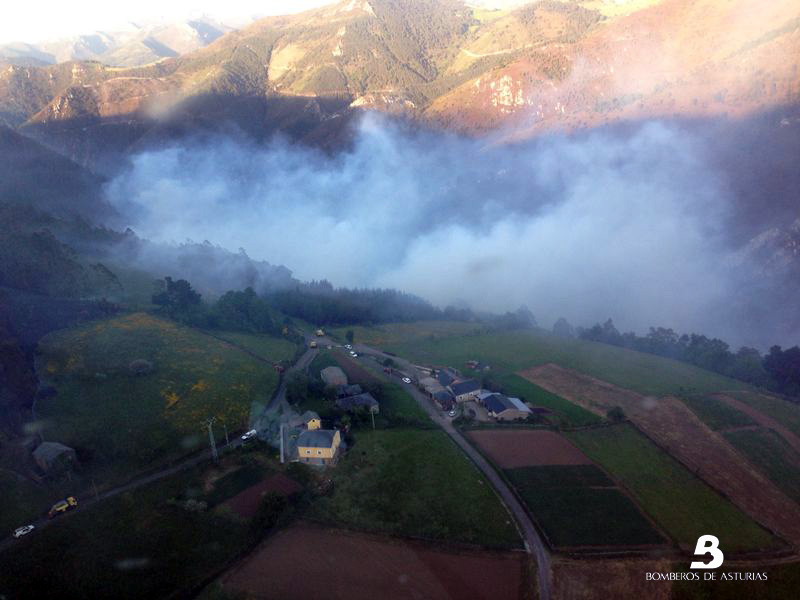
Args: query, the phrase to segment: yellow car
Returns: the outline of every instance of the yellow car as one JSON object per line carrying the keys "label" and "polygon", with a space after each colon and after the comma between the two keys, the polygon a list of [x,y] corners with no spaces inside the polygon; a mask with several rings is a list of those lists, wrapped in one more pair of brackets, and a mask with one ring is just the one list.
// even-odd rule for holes
{"label": "yellow car", "polygon": [[52,519],[54,517],[67,511],[77,507],[78,503],[75,497],[70,496],[64,500],[58,502],[52,506],[47,516]]}

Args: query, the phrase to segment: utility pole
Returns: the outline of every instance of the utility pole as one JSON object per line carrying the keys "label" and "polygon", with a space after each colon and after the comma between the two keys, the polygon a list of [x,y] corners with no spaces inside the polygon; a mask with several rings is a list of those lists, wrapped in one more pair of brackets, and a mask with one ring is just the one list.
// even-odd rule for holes
{"label": "utility pole", "polygon": [[206,424],[208,428],[209,437],[212,454],[213,462],[218,462],[219,458],[213,434],[213,424],[216,419],[214,416],[206,421]]}
{"label": "utility pole", "polygon": [[223,422],[225,436],[226,444],[226,448],[230,445],[227,428],[227,426],[225,422]]}
{"label": "utility pole", "polygon": [[284,426],[282,422],[280,425],[280,460],[281,464],[284,464],[284,441],[283,430]]}

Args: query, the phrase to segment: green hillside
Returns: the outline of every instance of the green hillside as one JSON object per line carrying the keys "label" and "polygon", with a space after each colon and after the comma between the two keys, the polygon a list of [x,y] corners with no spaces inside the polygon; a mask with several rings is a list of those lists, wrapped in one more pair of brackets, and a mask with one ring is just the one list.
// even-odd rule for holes
{"label": "green hillside", "polygon": [[477,324],[457,323],[446,325],[440,322],[422,322],[402,325],[387,325],[376,328],[355,328],[355,341],[368,344],[374,343],[379,347],[422,364],[447,365],[464,370],[467,360],[478,360],[489,365],[494,374],[502,375],[551,362],[576,370],[626,388],[648,395],[662,395],[692,392],[704,393],[725,390],[743,390],[749,388],[746,384],[677,361],[604,344],[577,339],[566,339],[551,335],[542,330],[490,332]]}
{"label": "green hillside", "polygon": [[45,439],[62,442],[78,449],[84,468],[111,479],[129,477],[137,471],[208,445],[203,423],[210,417],[217,417],[216,436],[222,440],[223,424],[233,433],[248,426],[251,402],[270,397],[278,382],[277,375],[270,362],[293,356],[294,346],[282,340],[239,339],[264,355],[265,362],[229,344],[192,329],[143,313],[95,322],[48,335],[40,343],[39,373],[41,378],[54,386],[58,394],[36,404],[36,415],[48,424],[44,432]]}

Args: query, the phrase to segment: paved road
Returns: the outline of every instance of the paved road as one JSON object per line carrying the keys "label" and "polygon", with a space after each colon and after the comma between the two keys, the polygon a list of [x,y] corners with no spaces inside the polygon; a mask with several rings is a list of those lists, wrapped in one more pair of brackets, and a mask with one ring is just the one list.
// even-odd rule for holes
{"label": "paved road", "polygon": [[[96,496],[78,498],[78,507],[51,520],[45,517],[32,522],[36,529],[28,535],[35,536],[38,530],[50,526],[70,517],[74,513],[84,510],[101,501],[135,489],[142,486],[173,475],[207,461],[211,459],[212,455],[209,449],[184,460],[179,463],[169,466],[157,471],[134,479],[127,483],[100,493]],[[318,352],[314,349],[309,349],[286,371],[291,372],[306,369]],[[286,386],[286,377],[283,377],[277,392],[268,404],[266,410],[285,400]],[[220,451],[240,447],[244,442],[237,432],[228,446],[219,446]],[[12,535],[0,541],[0,551],[7,549],[17,541]]]}
{"label": "paved road", "polygon": [[[265,407],[263,412],[266,412],[286,401],[286,384],[290,373],[305,371],[318,353],[318,349],[308,348],[304,354],[291,366],[285,372],[278,389],[270,401]],[[251,417],[251,423],[256,422]]]}
{"label": "paved road", "polygon": [[[549,600],[551,585],[551,566],[550,553],[534,526],[526,511],[506,483],[496,471],[476,449],[464,439],[463,435],[453,425],[451,420],[435,407],[431,400],[415,386],[400,383],[418,402],[434,422],[439,425],[474,463],[493,486],[517,524],[528,551],[533,554],[537,562],[540,600]],[[389,355],[365,345],[361,344],[354,348],[361,355],[371,355],[377,358],[390,358],[407,374],[419,376],[417,369],[409,362],[401,358]]]}
{"label": "paved road", "polygon": [[[173,475],[212,459],[211,450],[206,450],[176,464],[150,474],[144,475],[117,487],[102,492],[95,496],[78,498],[79,503],[77,507],[52,519],[44,517],[32,522],[36,529],[28,535],[35,536],[38,530],[50,526],[70,517],[74,513],[84,510],[104,500],[135,489],[142,486]],[[218,447],[220,452],[240,447],[244,442],[237,433],[228,446],[223,445]],[[5,550],[18,540],[11,536],[0,541],[0,551]]]}

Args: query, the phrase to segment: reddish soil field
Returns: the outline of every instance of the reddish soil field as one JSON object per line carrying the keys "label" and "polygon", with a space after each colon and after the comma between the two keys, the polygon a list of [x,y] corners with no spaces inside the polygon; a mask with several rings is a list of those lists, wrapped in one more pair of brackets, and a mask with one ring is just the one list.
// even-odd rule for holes
{"label": "reddish soil field", "polygon": [[553,583],[552,596],[553,600],[607,600],[627,598],[639,598],[649,600],[668,600],[671,596],[672,583],[661,581],[647,581],[646,572],[669,572],[673,570],[673,566],[669,560],[635,559],[593,560],[578,560],[556,559],[553,562]]}
{"label": "reddish soil field", "polygon": [[551,364],[525,370],[521,375],[547,390],[596,412],[602,412],[614,406],[621,406],[633,423],[658,445],[731,500],[755,520],[795,544],[800,544],[800,512],[797,505],[780,491],[745,459],[731,447],[723,437],[709,429],[679,399],[668,397],[660,398],[646,397],[591,377]]}
{"label": "reddish soil field", "polygon": [[[485,599],[497,600],[527,598],[522,594],[526,555],[520,553],[452,552],[415,542],[330,529],[304,524],[299,524],[279,532],[222,578],[224,589],[260,599],[303,599],[318,598],[350,600],[397,599]],[[525,588],[535,589],[535,582],[525,582]]]}
{"label": "reddish soil field", "polygon": [[348,377],[348,382],[353,383],[366,384],[375,383],[381,381],[375,376],[348,356],[339,351],[335,351],[331,354],[338,364]]}
{"label": "reddish soil field", "polygon": [[501,468],[506,469],[529,466],[556,465],[575,465],[592,464],[590,460],[577,448],[559,434],[551,431],[539,430],[520,430],[481,430],[468,432],[467,437],[471,440]]}
{"label": "reddish soil field", "polygon": [[232,511],[241,516],[246,518],[250,518],[254,516],[264,495],[271,492],[275,492],[282,495],[287,496],[300,492],[303,486],[281,473],[277,473],[264,480],[244,490],[224,503],[228,506]]}
{"label": "reddish soil field", "polygon": [[800,454],[800,438],[795,434],[779,422],[749,405],[733,397],[723,394],[717,394],[712,396],[747,415],[760,425],[776,432],[795,450]]}

